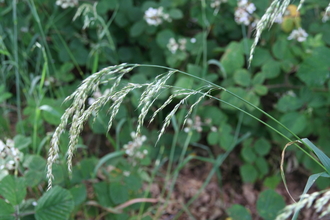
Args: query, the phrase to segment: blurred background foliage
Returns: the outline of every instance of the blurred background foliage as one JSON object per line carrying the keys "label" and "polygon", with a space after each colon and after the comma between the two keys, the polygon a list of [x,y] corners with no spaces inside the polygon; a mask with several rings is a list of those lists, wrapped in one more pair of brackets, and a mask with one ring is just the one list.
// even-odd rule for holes
{"label": "blurred background foliage", "polygon": [[[1,63],[0,84],[0,136],[2,140],[15,138],[15,146],[25,155],[21,172],[26,177],[29,187],[34,187],[44,182],[44,171],[32,164],[38,161],[45,165],[51,133],[60,122],[60,118],[69,103],[63,103],[64,99],[74,91],[83,79],[105,67],[122,63],[136,63],[166,66],[182,70],[224,87],[266,111],[277,119],[300,137],[308,137],[329,156],[330,122],[330,21],[322,20],[324,8],[330,3],[326,0],[306,0],[299,13],[295,5],[290,5],[285,15],[264,33],[257,48],[250,69],[247,62],[256,23],[264,13],[271,1],[257,0],[249,2],[230,0],[162,0],[158,1],[130,0],[69,1],[37,0],[16,1],[2,0],[0,4],[0,59]],[[241,122],[240,135],[250,134],[237,149],[236,162],[229,162],[232,166],[228,172],[238,166],[240,179],[243,183],[260,184],[264,187],[275,189],[280,181],[279,172],[279,159],[282,150],[287,141],[248,116],[241,117],[241,113],[226,104],[206,100],[194,113],[190,122],[181,129],[184,114],[194,100],[180,110],[175,119],[178,128],[169,129],[158,145],[164,147],[153,147],[165,116],[172,109],[166,108],[156,121],[143,130],[146,140],[141,151],[148,150],[148,154],[136,163],[148,168],[159,157],[170,157],[170,145],[176,145],[174,161],[178,161],[189,132],[193,132],[187,154],[205,154],[197,145],[216,156],[228,150],[234,138],[237,124]],[[74,167],[72,179],[68,181],[64,160],[66,155],[60,155],[63,161],[54,168],[56,184],[69,188],[74,195],[86,194],[86,186],[79,184],[84,180],[93,178],[93,171],[100,158],[110,152],[119,152],[132,138],[130,134],[135,128],[139,112],[137,108],[140,94],[133,92],[126,100],[116,118],[114,129],[107,133],[107,107],[102,110],[95,121],[91,120],[83,133],[78,149],[77,157],[78,165]],[[150,172],[140,170],[121,155],[108,163],[114,168],[104,180],[92,185],[96,196],[102,206],[107,207],[120,204],[131,198],[142,196],[142,182],[150,180]],[[314,171],[320,169],[308,157],[293,148],[294,154],[288,154],[287,173],[295,170]],[[165,71],[155,68],[142,67],[134,70],[132,74],[125,76],[124,81],[143,83],[153,79]],[[269,124],[276,126],[259,112],[226,93],[216,91],[212,95],[254,114]],[[201,83],[179,73],[170,79],[170,84],[179,87],[198,89]],[[173,90],[166,90],[154,103],[155,109],[163,104]],[[98,93],[90,94],[90,103],[112,85],[103,84]],[[68,137],[61,138],[61,151],[66,152]],[[115,192],[108,198],[102,198],[103,188]],[[321,180],[317,182],[319,188],[329,187],[328,182]],[[86,199],[75,197],[75,202],[80,204]],[[298,37],[293,33],[303,29]],[[290,133],[278,128],[290,138]],[[9,173],[2,171],[1,179]],[[131,175],[125,176],[123,171],[129,171]],[[125,219],[122,215],[116,219]],[[242,10],[249,13],[242,15]],[[109,185],[110,180],[116,183]]]}

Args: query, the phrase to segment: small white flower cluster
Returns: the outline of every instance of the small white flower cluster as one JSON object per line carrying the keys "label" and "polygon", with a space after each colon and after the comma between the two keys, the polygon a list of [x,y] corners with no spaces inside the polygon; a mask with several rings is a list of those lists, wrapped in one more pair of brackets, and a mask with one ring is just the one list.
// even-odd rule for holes
{"label": "small white flower cluster", "polygon": [[6,143],[0,140],[0,171],[3,170],[7,170],[7,171],[16,169],[19,162],[21,160],[22,154],[18,149],[14,147],[14,141],[10,139],[7,139]]}
{"label": "small white flower cluster", "polygon": [[218,129],[214,126],[211,126],[211,119],[206,119],[203,123],[200,116],[195,116],[195,120],[193,121],[192,119],[188,118],[186,121],[186,125],[188,125],[184,128],[184,132],[188,133],[189,132],[192,130],[196,130],[199,133],[201,133],[203,129],[202,130],[202,126],[209,126],[212,132],[216,132],[217,130]]}
{"label": "small white flower cluster", "polygon": [[304,29],[300,28],[293,30],[287,39],[289,40],[293,40],[292,39],[299,41],[297,42],[302,42],[306,40],[308,36],[308,35]]}
{"label": "small white flower cluster", "polygon": [[178,51],[176,50],[179,50],[183,51],[187,48],[186,47],[187,40],[184,38],[179,39],[178,42],[173,38],[170,38],[169,41],[168,45],[167,43],[167,47],[173,55],[174,54]]}
{"label": "small white flower cluster", "polygon": [[252,20],[253,20],[253,16],[252,15],[253,13],[256,9],[255,5],[247,0],[241,0],[239,1],[238,2],[238,7],[236,8],[235,15],[235,19],[236,23],[241,24],[243,24],[247,26],[250,25]]}
{"label": "small white flower cluster", "polygon": [[144,18],[149,25],[157,26],[163,22],[163,20],[165,20],[169,22],[171,22],[171,18],[170,18],[169,14],[164,13],[163,11],[163,7],[155,8],[150,7],[146,12],[145,10]]}
{"label": "small white flower cluster", "polygon": [[55,2],[57,3],[55,4],[60,6],[64,9],[65,9],[69,7],[76,7],[74,6],[78,5],[78,0],[58,0]]}
{"label": "small white flower cluster", "polygon": [[123,146],[123,147],[125,150],[125,152],[133,162],[133,164],[136,164],[136,160],[134,159],[143,159],[148,153],[148,151],[146,149],[142,151],[140,149],[143,144],[147,139],[146,136],[137,136],[135,132],[131,132],[131,138],[134,139]]}

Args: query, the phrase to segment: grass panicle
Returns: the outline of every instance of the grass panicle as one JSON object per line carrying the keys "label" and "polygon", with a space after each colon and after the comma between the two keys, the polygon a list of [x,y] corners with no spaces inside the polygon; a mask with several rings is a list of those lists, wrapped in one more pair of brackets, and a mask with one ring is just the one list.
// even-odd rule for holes
{"label": "grass panicle", "polygon": [[285,11],[290,3],[290,0],[274,0],[268,8],[264,14],[258,22],[256,26],[256,32],[255,36],[254,41],[251,47],[250,54],[248,62],[250,67],[251,61],[252,63],[253,56],[256,46],[258,43],[262,33],[266,27],[271,27],[278,15],[283,15]]}
{"label": "grass panicle", "polygon": [[302,195],[300,201],[296,203],[294,203],[285,207],[275,220],[286,220],[296,212],[299,212],[301,209],[306,208],[314,208],[316,213],[319,213],[319,218],[321,218],[325,216],[330,214],[330,203],[329,205],[330,197],[330,191],[328,190],[323,190],[325,191],[315,192],[311,194],[306,194]]}

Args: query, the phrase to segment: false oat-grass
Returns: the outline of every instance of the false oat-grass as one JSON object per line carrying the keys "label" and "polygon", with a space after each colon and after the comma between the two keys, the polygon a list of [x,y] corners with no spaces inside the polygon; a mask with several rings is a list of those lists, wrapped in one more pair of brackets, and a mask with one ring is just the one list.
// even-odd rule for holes
{"label": "false oat-grass", "polygon": [[[165,103],[154,112],[150,122],[154,120],[156,115],[163,109],[172,102],[175,97],[182,99],[174,107],[170,113],[166,116],[158,137],[157,142],[164,133],[166,128],[170,123],[171,119],[175,114],[181,105],[192,96],[197,95],[201,96],[191,106],[186,116],[187,119],[191,113],[193,108],[213,89],[213,86],[205,86],[198,90],[185,89],[173,87],[166,84],[167,80],[177,71],[171,70],[166,73],[155,78],[154,82],[141,84],[129,83],[123,86],[122,77],[139,65],[122,64],[120,65],[107,67],[85,79],[75,92],[65,99],[65,101],[72,100],[72,104],[65,112],[61,118],[61,122],[55,131],[52,137],[47,162],[47,167],[48,189],[52,187],[53,174],[52,173],[52,166],[58,157],[59,151],[59,141],[61,136],[66,129],[70,119],[71,123],[69,130],[69,144],[67,152],[67,161],[68,169],[71,173],[72,167],[72,160],[75,148],[78,142],[78,138],[83,128],[84,123],[92,116],[96,118],[101,108],[110,102],[111,104],[108,110],[110,115],[107,127],[109,131],[124,99],[131,91],[145,87],[140,99],[138,107],[142,109],[138,117],[136,136],[139,136],[146,117],[152,105],[164,89],[174,88],[174,93],[165,102]],[[112,83],[111,89],[106,90],[103,94],[94,101],[90,106],[86,107],[87,100],[92,93],[98,90],[100,85],[105,83]]]}
{"label": "false oat-grass", "polygon": [[305,194],[300,197],[301,198],[299,202],[286,206],[282,211],[277,217],[275,220],[283,220],[287,219],[291,216],[300,211],[301,209],[306,208],[310,208],[314,207],[316,213],[319,213],[319,218],[325,217],[325,216],[330,214],[330,203],[329,205],[330,197],[330,190],[324,190],[326,191],[315,192],[311,194]]}

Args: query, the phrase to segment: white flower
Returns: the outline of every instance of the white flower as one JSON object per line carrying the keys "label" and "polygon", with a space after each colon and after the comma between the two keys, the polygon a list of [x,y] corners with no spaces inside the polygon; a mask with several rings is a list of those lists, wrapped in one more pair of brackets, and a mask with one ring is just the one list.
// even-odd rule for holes
{"label": "white flower", "polygon": [[187,40],[184,38],[179,39],[177,43],[176,40],[174,38],[170,38],[169,41],[168,45],[167,43],[167,47],[173,55],[174,54],[178,51],[176,50],[181,49],[179,50],[183,51],[187,48],[186,47]]}
{"label": "white flower", "polygon": [[150,7],[146,12],[145,10],[144,18],[149,25],[152,25],[157,26],[163,22],[163,20],[170,21],[171,21],[169,14],[164,13],[163,11],[163,7],[159,7],[158,9]]}
{"label": "white flower", "polygon": [[292,39],[299,41],[297,42],[302,42],[306,40],[308,36],[308,35],[304,29],[300,28],[293,30],[287,39],[289,40],[293,40]]}
{"label": "white flower", "polygon": [[196,38],[191,38],[190,41],[192,43],[196,43]]}
{"label": "white flower", "polygon": [[235,20],[238,24],[242,24],[246,25],[246,26],[251,24],[251,20],[253,20],[252,14],[256,9],[255,5],[252,3],[248,2],[248,0],[242,0],[238,1],[238,6],[235,11]]}

